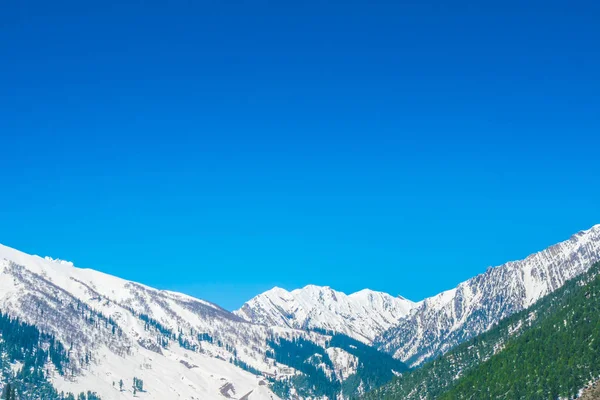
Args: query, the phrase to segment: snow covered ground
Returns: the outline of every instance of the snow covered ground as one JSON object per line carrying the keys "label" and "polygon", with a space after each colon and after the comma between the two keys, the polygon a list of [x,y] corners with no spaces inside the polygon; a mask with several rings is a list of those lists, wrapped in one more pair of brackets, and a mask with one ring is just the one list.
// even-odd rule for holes
{"label": "snow covered ground", "polygon": [[[265,340],[271,333],[268,327],[247,323],[216,305],[181,294],[157,290],[95,271],[77,268],[67,262],[34,256],[0,245],[0,309],[54,334],[65,344],[73,343],[73,368],[65,377],[54,372],[53,381],[57,389],[76,393],[89,390],[96,391],[104,400],[133,398],[133,377],[143,380],[145,391],[136,393],[136,399],[223,399],[222,388],[228,386],[227,395],[234,399],[272,400],[277,398],[268,388],[264,379],[239,368],[229,362],[233,357],[257,369],[276,375],[278,371],[273,362],[264,358]],[[166,346],[161,346],[159,332],[140,318],[143,313],[177,336],[181,336],[197,347],[195,352],[179,346],[176,339]],[[212,342],[196,340],[199,333],[210,335]],[[107,319],[115,322],[120,329],[113,331]],[[91,355],[89,365],[83,361],[85,353]],[[120,389],[119,380],[124,382],[123,390]]]}

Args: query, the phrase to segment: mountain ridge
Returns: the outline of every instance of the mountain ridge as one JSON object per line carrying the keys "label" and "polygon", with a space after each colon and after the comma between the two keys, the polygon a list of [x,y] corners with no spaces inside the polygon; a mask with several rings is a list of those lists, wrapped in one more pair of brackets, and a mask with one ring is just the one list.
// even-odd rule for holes
{"label": "mountain ridge", "polygon": [[[586,271],[587,267],[600,259],[600,224],[522,259],[491,268],[451,289],[417,303],[381,292],[365,289],[348,295],[326,286],[309,285],[290,291],[276,287],[255,297],[239,310],[230,312],[213,303],[183,293],[157,289],[91,269],[76,267],[72,262],[30,255],[0,244],[0,310],[53,335],[70,349],[64,374],[51,373],[50,380],[58,389],[76,393],[90,389],[96,391],[105,399],[130,399],[133,393],[129,390],[114,392],[114,380],[142,379],[147,382],[160,382],[160,387],[150,387],[144,395],[148,400],[174,397],[216,399],[226,391],[232,399],[236,393],[250,393],[258,400],[278,399],[270,388],[289,399],[315,399],[324,396],[347,398],[384,383],[373,372],[381,372],[386,378],[404,368],[398,360],[416,366],[491,328],[500,321],[559,288],[568,280]],[[374,347],[395,357],[384,359]],[[386,370],[377,371],[378,360],[387,365]]]}
{"label": "mountain ridge", "polygon": [[[234,313],[249,321],[267,325],[340,332],[377,347],[412,366],[416,366],[444,352],[470,338],[489,329],[500,320],[530,305],[538,299],[560,287],[564,282],[585,271],[586,266],[600,260],[600,223],[571,235],[568,239],[531,254],[521,260],[510,261],[495,267],[487,267],[485,271],[459,284],[455,287],[417,302],[408,302],[397,305],[398,310],[392,312],[371,306],[357,327],[357,312],[349,313],[336,306],[341,300],[351,298],[362,292],[398,302],[406,299],[367,289],[347,295],[325,286],[310,285],[290,291],[277,287],[255,296]],[[383,321],[376,320],[385,312]]]}
{"label": "mountain ridge", "polygon": [[[76,393],[93,390],[104,400],[133,399],[134,392],[129,385],[121,391],[115,383],[145,381],[145,392],[134,395],[151,400],[170,398],[194,399],[245,398],[256,400],[276,400],[280,398],[270,389],[284,391],[295,399],[321,398],[326,393],[336,398],[345,399],[386,382],[393,377],[393,370],[407,369],[402,363],[372,347],[362,348],[341,336],[289,328],[256,324],[245,320],[213,303],[181,293],[157,289],[91,269],[75,267],[71,262],[27,254],[0,244],[0,311],[51,334],[70,351],[64,372],[49,368],[47,379],[57,390]],[[306,359],[291,358],[279,352],[289,348],[294,354],[301,350],[298,346],[314,349],[315,354],[304,354]],[[377,366],[379,358],[386,366],[383,370]]]}
{"label": "mountain ridge", "polygon": [[[123,399],[132,397],[132,391],[114,391],[113,382],[122,379],[130,382],[135,376],[149,383],[146,399],[160,399],[175,396],[217,398],[221,386],[228,382],[238,391],[251,392],[259,389],[261,378],[242,370],[228,361],[233,355],[233,344],[241,353],[235,359],[272,373],[277,370],[242,350],[267,339],[269,333],[267,329],[250,325],[227,311],[213,304],[184,294],[157,290],[147,286],[90,269],[77,268],[70,263],[29,255],[2,245],[0,249],[0,309],[55,336],[67,346],[71,346],[69,368],[64,375],[54,374],[51,380],[58,390],[78,392],[93,388],[105,399]],[[204,337],[218,337],[222,345],[196,339],[196,335]],[[185,346],[197,346],[196,351],[186,351]],[[241,336],[247,343],[236,343]],[[183,385],[179,383],[181,379],[189,383]],[[184,345],[171,345],[174,341]],[[162,382],[159,386],[150,382]]]}
{"label": "mountain ridge", "polygon": [[529,306],[542,297],[554,291],[568,280],[584,272],[594,263],[600,261],[600,223],[588,229],[580,231],[572,235],[568,239],[531,254],[522,260],[508,262],[495,267],[488,267],[486,271],[459,284],[454,288],[423,300],[408,317],[400,320],[399,324],[380,335],[374,342],[380,348],[412,366],[416,366],[445,352],[449,349],[478,334],[486,331],[502,319]]}
{"label": "mountain ridge", "polygon": [[597,361],[600,333],[599,303],[600,293],[600,263],[596,263],[584,273],[568,281],[562,287],[542,298],[527,308],[504,319],[491,329],[457,346],[443,355],[365,395],[363,399],[380,400],[463,399],[483,398],[572,399],[587,384],[598,381],[600,370]]}
{"label": "mountain ridge", "polygon": [[337,291],[328,286],[305,285],[305,287],[289,291],[276,287],[258,295],[247,302],[233,313],[248,321],[273,326],[285,326],[298,329],[317,329],[342,333],[347,335],[366,344],[370,344],[377,334],[383,332],[394,324],[399,318],[408,314],[418,303],[399,297],[394,297],[386,293],[365,289],[349,294]]}

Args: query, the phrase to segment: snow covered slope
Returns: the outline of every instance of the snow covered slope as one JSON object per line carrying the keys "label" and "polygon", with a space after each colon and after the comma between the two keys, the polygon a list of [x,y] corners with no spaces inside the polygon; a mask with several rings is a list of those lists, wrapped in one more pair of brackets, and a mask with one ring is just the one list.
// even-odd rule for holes
{"label": "snow covered slope", "polygon": [[[360,349],[361,343],[341,340],[333,344],[335,336],[325,334],[322,330],[339,332],[379,348],[412,365],[417,365],[490,328],[501,319],[528,306],[600,260],[600,224],[523,260],[504,264],[462,283],[458,287],[418,303],[368,290],[347,295],[325,287],[309,286],[289,292],[277,287],[256,297],[233,314],[212,303],[182,294],[159,290],[92,270],[77,268],[68,262],[34,256],[0,245],[0,310],[52,334],[70,349],[70,361],[64,375],[54,371],[52,379],[57,389],[74,392],[94,390],[105,400],[133,398],[132,385],[134,377],[143,380],[146,391],[137,394],[137,398],[156,399],[277,399],[264,376],[284,383],[290,393],[309,393],[316,383],[307,376],[295,380],[309,362],[331,379],[333,388],[349,388],[342,381],[352,382],[363,389],[363,377],[370,376],[360,356],[373,357],[372,348]],[[304,361],[289,356],[310,349]],[[118,389],[120,379],[125,383],[123,392]],[[357,394],[346,391],[344,398]],[[304,387],[293,386],[303,381]]]}
{"label": "snow covered slope", "polygon": [[246,303],[234,313],[248,321],[273,326],[279,326],[302,329],[321,329],[343,333],[367,344],[371,343],[374,338],[397,323],[401,317],[407,316],[409,312],[416,304],[401,297],[394,297],[385,293],[377,292],[366,289],[349,295],[334,290],[329,287],[322,287],[309,285],[301,289],[297,289],[290,292],[276,287],[257,296]]}
{"label": "snow covered slope", "polygon": [[[145,391],[136,393],[136,398],[155,399],[236,399],[271,400],[280,399],[271,390],[271,381],[278,381],[277,390],[285,390],[287,399],[322,399],[325,392],[332,398],[345,399],[386,380],[376,382],[369,378],[375,368],[381,373],[377,357],[389,367],[386,372],[406,369],[403,364],[372,348],[365,349],[339,337],[290,327],[269,326],[248,321],[209,302],[179,293],[159,290],[92,270],[76,268],[73,263],[34,256],[0,245],[0,310],[55,336],[69,351],[68,363],[61,374],[49,364],[52,384],[60,391],[77,393],[89,390],[97,392],[103,400],[133,398],[133,378],[143,380]],[[362,292],[353,296],[351,314],[359,305],[372,304],[384,311],[389,307],[386,298]],[[383,313],[375,319],[382,322],[387,314]],[[323,373],[329,383],[319,380]],[[120,380],[125,384],[120,391]]]}
{"label": "snow covered slope", "polygon": [[585,271],[595,262],[600,260],[600,224],[574,235],[570,239],[530,256],[524,260],[506,263],[462,283],[457,287],[417,303],[383,293],[365,290],[349,295],[324,287],[310,285],[290,292],[280,288],[274,288],[253,298],[234,313],[246,320],[265,325],[305,329],[330,330],[343,333],[365,343],[374,345],[397,358],[414,366],[445,352],[459,343],[487,330],[503,318],[530,305],[542,297],[562,286],[565,281]]}
{"label": "snow covered slope", "polygon": [[[76,392],[91,390],[98,392],[104,400],[133,398],[132,385],[134,377],[144,380],[145,391],[137,394],[140,399],[198,399],[249,398],[258,400],[279,399],[267,387],[264,379],[245,371],[229,362],[234,359],[276,376],[278,369],[264,357],[265,340],[272,335],[266,327],[247,323],[216,305],[181,294],[157,290],[92,270],[75,268],[71,263],[28,255],[4,246],[0,245],[0,309],[55,335],[68,347],[72,343],[71,362],[66,375],[54,374],[53,381],[58,390]],[[125,383],[123,391],[119,390],[118,382],[122,379]]]}
{"label": "snow covered slope", "polygon": [[500,320],[531,305],[542,297],[559,288],[568,280],[584,272],[594,263],[600,260],[600,224],[588,230],[577,233],[568,240],[531,255],[524,260],[507,263],[498,267],[490,268],[484,273],[458,285],[458,287],[425,300],[412,310],[409,316],[400,320],[398,324],[378,337],[375,341],[379,347],[411,365],[417,365],[442,353],[460,343],[489,329]]}

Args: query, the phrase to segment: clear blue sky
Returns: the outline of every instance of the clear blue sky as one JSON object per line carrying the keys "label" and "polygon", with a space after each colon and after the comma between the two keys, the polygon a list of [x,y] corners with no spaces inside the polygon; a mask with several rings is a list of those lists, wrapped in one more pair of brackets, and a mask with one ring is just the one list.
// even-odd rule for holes
{"label": "clear blue sky", "polygon": [[148,1],[4,1],[0,14],[0,242],[28,252],[73,260],[77,264],[159,287],[187,292],[233,309],[254,295],[275,285],[291,289],[313,283],[349,292],[368,287],[417,300],[449,288],[492,265],[523,257],[600,222],[600,35],[598,2],[475,2],[389,1],[307,2]]}

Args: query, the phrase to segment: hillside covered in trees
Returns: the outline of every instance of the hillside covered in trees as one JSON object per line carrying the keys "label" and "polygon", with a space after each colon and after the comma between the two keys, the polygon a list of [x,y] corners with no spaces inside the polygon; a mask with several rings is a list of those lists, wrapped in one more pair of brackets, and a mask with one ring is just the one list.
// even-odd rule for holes
{"label": "hillside covered in trees", "polygon": [[51,335],[41,332],[34,326],[29,325],[0,312],[0,398],[8,400],[97,400],[101,399],[93,392],[80,393],[77,397],[71,393],[58,393],[52,385],[48,378],[51,369],[62,375],[69,363],[68,350]]}
{"label": "hillside covered in trees", "polygon": [[[320,333],[331,335],[331,339],[326,344],[325,348],[318,346],[311,342],[302,338],[291,340],[282,339],[269,341],[269,345],[273,350],[267,353],[268,357],[274,358],[276,362],[293,368],[303,373],[296,375],[287,380],[273,382],[273,390],[283,398],[289,398],[293,387],[301,396],[310,397],[314,396],[335,399],[341,395],[348,396],[360,394],[362,390],[368,390],[382,385],[394,378],[395,374],[407,371],[406,365],[390,356],[345,335],[324,331]],[[357,358],[351,373],[342,383],[335,375],[325,373],[334,369],[334,364],[328,353],[328,349],[338,349]]]}
{"label": "hillside covered in trees", "polygon": [[520,399],[543,400],[574,397],[580,389],[600,377],[600,264],[596,264],[586,273],[570,281],[560,289],[537,302],[529,308],[502,321],[491,330],[463,344],[441,357],[395,379],[390,383],[367,394],[364,398],[369,400],[394,399],[442,399],[446,400],[465,399]]}

